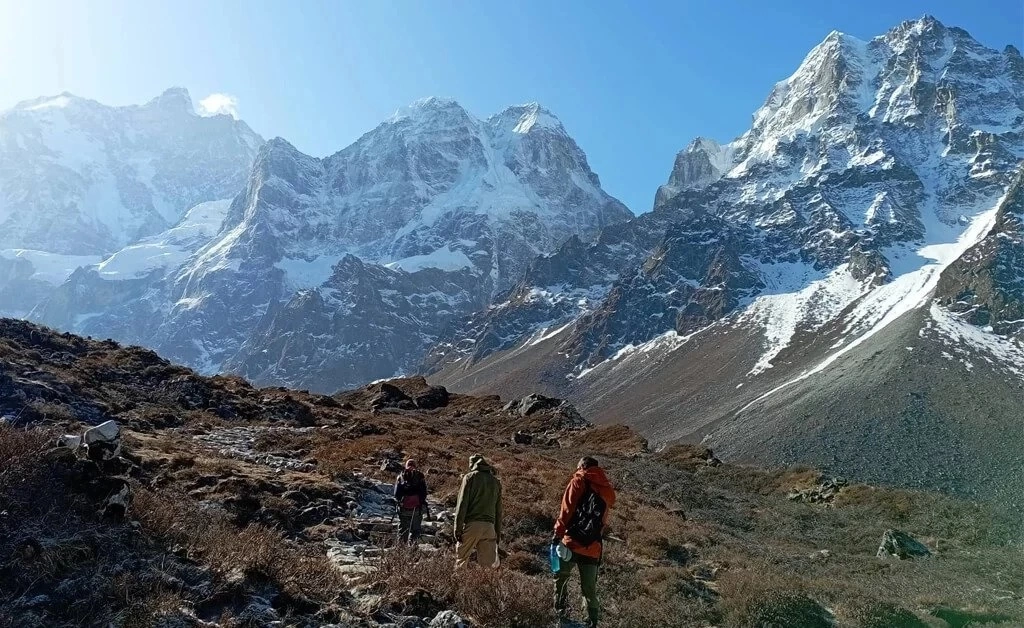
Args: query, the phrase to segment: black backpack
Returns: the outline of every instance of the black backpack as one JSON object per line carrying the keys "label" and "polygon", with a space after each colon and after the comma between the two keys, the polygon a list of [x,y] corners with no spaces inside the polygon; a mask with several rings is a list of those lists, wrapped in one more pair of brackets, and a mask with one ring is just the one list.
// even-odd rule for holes
{"label": "black backpack", "polygon": [[567,535],[580,544],[585,546],[602,540],[602,532],[604,517],[607,507],[605,500],[595,491],[591,487],[588,481],[584,494],[577,505],[567,528]]}
{"label": "black backpack", "polygon": [[399,501],[403,507],[409,509],[416,508],[422,505],[420,495],[426,480],[419,470],[405,470],[400,475],[399,486],[401,497]]}

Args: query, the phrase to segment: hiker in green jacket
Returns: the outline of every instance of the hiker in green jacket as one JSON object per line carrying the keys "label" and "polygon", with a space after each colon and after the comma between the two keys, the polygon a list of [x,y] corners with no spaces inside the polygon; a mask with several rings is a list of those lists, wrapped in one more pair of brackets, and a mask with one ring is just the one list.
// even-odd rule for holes
{"label": "hiker in green jacket", "polygon": [[456,568],[467,565],[474,550],[477,556],[476,560],[479,565],[487,567],[497,567],[499,563],[497,547],[500,540],[502,513],[502,488],[494,470],[481,455],[476,454],[470,457],[470,470],[463,478],[458,497],[455,525],[456,554]]}

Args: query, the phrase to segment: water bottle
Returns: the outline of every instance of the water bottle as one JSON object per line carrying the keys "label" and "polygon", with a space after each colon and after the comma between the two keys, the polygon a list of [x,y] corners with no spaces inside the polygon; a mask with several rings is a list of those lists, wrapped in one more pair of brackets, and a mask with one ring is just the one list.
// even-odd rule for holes
{"label": "water bottle", "polygon": [[550,545],[549,556],[551,569],[554,574],[560,571],[561,561],[558,550],[559,541],[553,541]]}

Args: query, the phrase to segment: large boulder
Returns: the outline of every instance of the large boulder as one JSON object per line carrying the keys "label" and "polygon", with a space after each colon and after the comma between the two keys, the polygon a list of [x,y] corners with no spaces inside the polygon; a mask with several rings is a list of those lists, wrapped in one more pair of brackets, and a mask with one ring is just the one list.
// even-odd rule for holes
{"label": "large boulder", "polygon": [[372,410],[389,409],[394,408],[399,409],[410,410],[415,409],[416,405],[413,399],[396,386],[385,382],[378,385],[379,389],[377,393],[370,402],[370,406]]}
{"label": "large boulder", "polygon": [[448,405],[450,396],[448,390],[442,386],[429,386],[427,389],[414,396],[414,402],[417,408],[427,410],[444,407]]}
{"label": "large boulder", "polygon": [[522,398],[508,402],[502,409],[507,412],[525,418],[541,412],[549,411],[553,420],[549,426],[553,429],[564,429],[568,430],[585,429],[591,425],[572,404],[565,400],[545,396],[537,393],[533,393]]}
{"label": "large boulder", "polygon": [[930,556],[931,552],[926,546],[908,534],[894,529],[889,529],[884,532],[880,545],[876,554],[878,558],[896,558],[902,560]]}
{"label": "large boulder", "polygon": [[553,409],[561,405],[562,400],[534,393],[522,398],[511,407],[507,404],[507,408],[523,417],[531,415],[539,411],[549,409]]}

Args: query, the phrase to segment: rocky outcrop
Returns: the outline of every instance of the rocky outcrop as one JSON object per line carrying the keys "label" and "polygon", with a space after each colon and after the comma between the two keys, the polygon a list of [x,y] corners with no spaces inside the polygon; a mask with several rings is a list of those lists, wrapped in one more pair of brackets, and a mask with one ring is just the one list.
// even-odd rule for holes
{"label": "rocky outcrop", "polygon": [[936,297],[940,304],[969,323],[1024,342],[1024,166],[1022,166],[998,208],[993,226],[981,241],[943,271],[936,289]]}
{"label": "rocky outcrop", "polygon": [[889,529],[884,533],[876,555],[880,558],[894,558],[902,560],[931,556],[932,552],[923,544],[908,534],[899,530]]}

